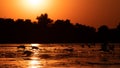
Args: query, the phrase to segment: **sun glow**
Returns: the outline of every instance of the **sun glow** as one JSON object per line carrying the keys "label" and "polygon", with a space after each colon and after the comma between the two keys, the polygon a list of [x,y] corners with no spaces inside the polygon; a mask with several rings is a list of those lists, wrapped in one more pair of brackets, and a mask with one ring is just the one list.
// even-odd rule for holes
{"label": "sun glow", "polygon": [[37,7],[42,4],[42,5],[45,4],[44,0],[26,0],[26,4],[31,7],[35,7],[33,8]]}
{"label": "sun glow", "polygon": [[46,7],[47,9],[50,4],[50,1],[48,0],[24,0],[20,1],[22,2],[23,9],[24,8],[28,10],[41,9],[45,8],[43,9],[45,9]]}

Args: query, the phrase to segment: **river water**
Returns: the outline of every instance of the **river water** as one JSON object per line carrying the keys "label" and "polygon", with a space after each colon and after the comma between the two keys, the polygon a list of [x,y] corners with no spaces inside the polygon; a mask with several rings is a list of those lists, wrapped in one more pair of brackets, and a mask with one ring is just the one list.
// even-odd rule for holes
{"label": "river water", "polygon": [[[77,43],[76,45],[75,43],[71,44],[64,44],[60,43],[62,44],[37,44],[33,46],[38,48],[32,49],[33,45],[31,44],[0,44],[0,68],[119,68],[120,66],[120,48],[119,43],[109,44],[115,46],[114,51],[104,52],[100,51],[101,43],[93,44]],[[23,45],[27,47],[25,48],[16,48],[21,45]],[[22,53],[26,51],[28,51],[27,55]],[[29,52],[33,52],[29,54]]]}

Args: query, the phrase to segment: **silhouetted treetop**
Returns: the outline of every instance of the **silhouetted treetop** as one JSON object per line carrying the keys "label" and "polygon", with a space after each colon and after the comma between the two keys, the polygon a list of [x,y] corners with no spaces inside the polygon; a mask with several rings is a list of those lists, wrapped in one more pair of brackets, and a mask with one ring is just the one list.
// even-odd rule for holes
{"label": "silhouetted treetop", "polygon": [[44,27],[48,26],[46,25],[53,22],[53,19],[52,21],[49,17],[48,19],[48,14],[44,13],[46,14],[41,14],[39,17],[38,15],[36,19],[38,20],[38,24]]}
{"label": "silhouetted treetop", "polygon": [[103,25],[99,27],[98,30],[100,32],[105,32],[109,30],[109,28],[105,25]]}
{"label": "silhouetted treetop", "polygon": [[120,30],[120,21],[118,25],[117,24],[117,29]]}

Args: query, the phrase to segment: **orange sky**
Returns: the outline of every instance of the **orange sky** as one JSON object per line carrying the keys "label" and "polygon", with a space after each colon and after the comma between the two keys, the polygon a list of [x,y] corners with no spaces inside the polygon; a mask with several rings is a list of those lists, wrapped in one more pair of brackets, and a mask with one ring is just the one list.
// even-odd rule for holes
{"label": "orange sky", "polygon": [[33,7],[29,5],[28,4],[28,3],[24,1],[26,0],[0,0],[0,17],[5,18],[15,18],[13,19],[21,18],[25,19],[29,18],[33,20],[35,20],[36,17],[42,13],[48,13],[49,17],[54,20],[59,19],[70,19],[72,23],[79,23],[96,27],[98,27],[103,24],[108,25],[110,27],[115,27],[118,23],[119,21],[120,23],[120,0],[46,0],[43,4],[36,7]]}

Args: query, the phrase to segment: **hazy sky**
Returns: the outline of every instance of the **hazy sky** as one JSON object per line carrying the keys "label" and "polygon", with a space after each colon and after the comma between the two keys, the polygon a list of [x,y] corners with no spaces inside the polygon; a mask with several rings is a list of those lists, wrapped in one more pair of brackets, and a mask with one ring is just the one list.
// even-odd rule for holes
{"label": "hazy sky", "polygon": [[39,5],[34,5],[27,0],[0,0],[0,17],[5,18],[12,18],[16,19],[18,18],[22,18],[24,19],[29,18],[33,20],[35,20],[36,17],[42,13],[48,13],[49,17],[54,20],[59,19],[70,19],[72,23],[79,23],[96,27],[99,27],[101,25],[108,25],[110,27],[115,27],[120,21],[120,0],[40,0],[40,1]]}

